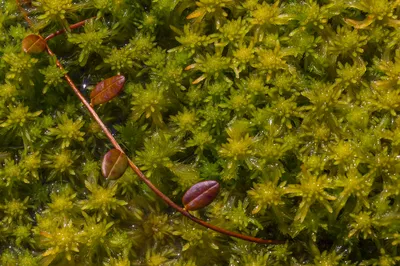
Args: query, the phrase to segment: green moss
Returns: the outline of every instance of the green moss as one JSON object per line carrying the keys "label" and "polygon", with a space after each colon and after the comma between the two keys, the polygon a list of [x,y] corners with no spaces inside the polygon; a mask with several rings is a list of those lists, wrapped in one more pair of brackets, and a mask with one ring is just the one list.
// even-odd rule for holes
{"label": "green moss", "polygon": [[[400,2],[393,0],[152,0],[95,0],[91,1],[47,0],[25,1],[1,0],[0,5],[0,200],[0,265],[310,265],[398,265],[400,249],[400,78]],[[101,175],[100,160],[111,145],[62,77],[67,73],[86,97],[99,81],[119,73],[126,77],[125,91],[115,99],[95,108],[128,155],[145,173],[155,185],[178,204],[184,192],[195,183],[209,178],[221,183],[221,193],[206,210],[194,211],[193,215],[220,227],[267,239],[287,240],[286,244],[274,246],[261,245],[234,239],[203,228],[174,212],[129,170],[118,180],[105,180]],[[55,57],[44,54],[30,55],[22,51],[22,40],[33,32],[44,36],[94,16],[86,25],[50,39],[48,43],[66,70],[57,69]],[[23,10],[28,13],[31,25],[24,20]]]}

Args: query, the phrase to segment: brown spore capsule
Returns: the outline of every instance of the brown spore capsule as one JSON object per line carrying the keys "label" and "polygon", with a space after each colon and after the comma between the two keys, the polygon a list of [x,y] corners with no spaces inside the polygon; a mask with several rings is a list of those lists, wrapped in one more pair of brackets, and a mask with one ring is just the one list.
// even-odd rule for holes
{"label": "brown spore capsule", "polygon": [[40,36],[35,34],[31,34],[29,35],[23,39],[22,44],[23,51],[29,54],[35,54],[43,52],[46,48],[46,41]]}
{"label": "brown spore capsule", "polygon": [[95,88],[91,93],[90,96],[91,102],[91,106],[93,106],[104,103],[109,101],[115,97],[122,91],[125,81],[125,77],[121,75],[117,75],[110,78],[104,80],[98,83]]}
{"label": "brown spore capsule", "polygon": [[185,209],[189,211],[196,210],[200,209],[208,205],[215,199],[219,192],[220,186],[218,182],[213,180],[209,180],[207,181],[203,181],[196,184],[187,190],[182,199],[183,204]]}
{"label": "brown spore capsule", "polygon": [[124,153],[117,149],[112,149],[106,153],[103,159],[102,166],[102,173],[105,178],[110,179],[117,179],[121,177],[124,173],[126,169],[128,166],[128,161],[127,157]]}

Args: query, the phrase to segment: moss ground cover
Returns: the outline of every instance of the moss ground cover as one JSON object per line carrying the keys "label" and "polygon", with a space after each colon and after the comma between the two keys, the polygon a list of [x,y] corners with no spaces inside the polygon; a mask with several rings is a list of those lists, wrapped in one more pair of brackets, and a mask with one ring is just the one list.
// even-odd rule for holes
{"label": "moss ground cover", "polygon": [[[0,8],[0,265],[352,265],[398,265],[400,261],[400,116],[400,1],[390,0],[269,0],[91,0],[83,1],[61,0],[1,0]],[[215,225],[265,239],[288,240],[284,245],[267,246],[233,239],[196,225],[170,208],[142,183],[129,168],[119,180],[105,179],[101,174],[101,158],[112,146],[62,78],[67,72],[87,98],[98,82],[121,73],[126,77],[125,90],[110,102],[94,107],[129,156],[159,189],[178,203],[188,187],[203,180],[216,180],[221,184],[220,194],[211,205],[192,214]],[[22,48],[22,40],[31,34],[47,35],[94,16],[81,27],[52,38],[47,43],[65,67],[63,71],[56,67],[55,58],[44,53],[27,55]],[[24,19],[24,11],[32,25]]]}

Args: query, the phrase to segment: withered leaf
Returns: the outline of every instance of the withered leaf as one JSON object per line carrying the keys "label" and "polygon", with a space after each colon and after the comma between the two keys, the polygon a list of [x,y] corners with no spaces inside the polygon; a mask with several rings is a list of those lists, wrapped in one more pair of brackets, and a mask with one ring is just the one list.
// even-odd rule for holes
{"label": "withered leaf", "polygon": [[113,149],[109,151],[105,154],[105,155],[102,162],[102,173],[105,178],[112,179],[117,179],[121,177],[124,173],[126,169],[128,166],[128,161],[127,157],[124,153],[117,149]]}
{"label": "withered leaf", "polygon": [[22,47],[25,53],[34,54],[43,52],[46,48],[46,42],[41,36],[34,34],[30,34],[22,40]]}
{"label": "withered leaf", "polygon": [[121,91],[125,82],[125,77],[122,75],[117,75],[110,78],[104,80],[98,83],[93,91],[91,92],[90,97],[91,101],[90,105],[92,106],[104,103],[109,101],[118,95]]}
{"label": "withered leaf", "polygon": [[187,190],[182,199],[183,204],[186,210],[195,210],[200,209],[210,204],[215,198],[218,194],[220,189],[220,184],[216,181],[210,180],[208,181],[203,181],[196,184]]}

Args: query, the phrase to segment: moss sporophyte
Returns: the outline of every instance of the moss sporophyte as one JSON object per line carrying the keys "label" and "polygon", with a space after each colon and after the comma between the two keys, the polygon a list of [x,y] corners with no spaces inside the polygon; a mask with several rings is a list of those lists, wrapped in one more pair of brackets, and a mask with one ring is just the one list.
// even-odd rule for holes
{"label": "moss sporophyte", "polygon": [[[2,0],[0,6],[0,193],[0,265],[320,265],[396,265],[400,263],[400,190],[399,107],[400,40],[399,29],[400,1],[394,0],[129,0]],[[183,197],[183,207],[175,204]]]}

